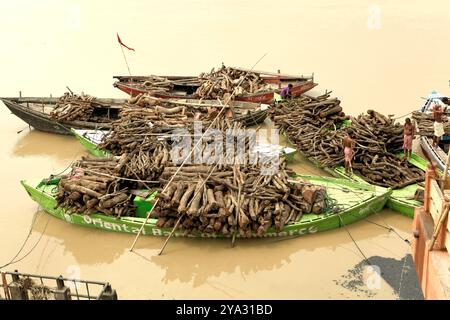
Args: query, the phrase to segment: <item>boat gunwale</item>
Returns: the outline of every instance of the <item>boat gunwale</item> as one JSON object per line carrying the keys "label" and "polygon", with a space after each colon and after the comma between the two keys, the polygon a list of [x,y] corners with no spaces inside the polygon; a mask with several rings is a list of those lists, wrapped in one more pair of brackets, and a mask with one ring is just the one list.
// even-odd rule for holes
{"label": "boat gunwale", "polygon": [[4,103],[8,109],[11,108],[20,110],[22,112],[49,122],[59,125],[68,131],[70,131],[70,127],[83,127],[91,129],[97,129],[102,128],[111,129],[111,123],[92,122],[82,121],[77,120],[73,121],[67,121],[59,122],[51,118],[49,114],[38,110],[33,110],[32,108],[24,106],[22,104],[14,102],[13,101],[1,98]]}
{"label": "boat gunwale", "polygon": [[[350,183],[355,185],[355,189],[359,189],[372,194],[372,196],[356,204],[349,207],[338,213],[334,212],[325,213],[317,215],[311,214],[315,217],[305,217],[304,221],[295,222],[287,225],[282,231],[277,232],[271,227],[267,233],[284,233],[293,230],[297,231],[311,224],[323,222],[323,223],[330,222],[336,217],[342,219],[348,216],[353,216],[352,211],[359,211],[368,205],[382,201],[383,203],[379,210],[384,207],[392,191],[393,190],[385,188],[369,185],[374,190],[366,190],[368,186],[342,179],[334,178],[330,179],[346,184]],[[30,182],[23,180],[20,182],[32,199],[40,204],[42,204],[31,195],[30,189],[37,193],[41,198],[45,198],[49,201],[56,202],[55,196],[43,190],[39,190],[37,185],[35,188]],[[89,216],[93,219],[98,219],[105,221],[103,218],[114,219],[120,222],[137,223],[141,224],[147,219],[138,217],[121,217],[118,219],[99,213],[95,213]],[[150,218],[145,225],[165,232],[168,228],[160,228],[156,226],[157,219]],[[229,235],[213,233],[210,237],[228,237]],[[362,219],[366,216],[376,212],[374,211],[363,215],[358,219],[351,222],[355,222]],[[331,178],[308,176],[312,178],[323,178],[325,183]],[[64,219],[48,211],[51,216],[64,220]],[[69,223],[77,225],[83,225],[72,220]],[[207,237],[200,234],[187,236],[200,237]],[[62,210],[63,215],[67,210],[63,208],[57,208],[56,210]],[[82,218],[84,215],[76,213],[72,214]],[[297,175],[297,178],[308,177],[307,175]],[[265,236],[259,237],[252,235],[252,238],[262,238]],[[95,228],[105,230],[94,225]],[[339,222],[339,227],[342,225]]]}
{"label": "boat gunwale", "polygon": [[[148,93],[156,96],[161,95],[168,98],[162,98],[165,99],[177,99],[178,96],[182,99],[199,99],[192,94],[180,95],[174,94],[170,92],[154,90],[150,92],[144,88],[138,87],[132,83],[128,83],[119,81],[116,81],[113,86],[123,91],[120,86],[125,88],[129,91],[133,91],[141,93]],[[279,90],[277,89],[270,90],[259,92],[243,94],[235,97],[238,102],[241,99],[252,98],[272,94],[276,93]],[[311,85],[311,87],[308,91],[318,85],[312,80],[307,80],[303,81],[293,82],[293,90],[302,88],[308,85]]]}

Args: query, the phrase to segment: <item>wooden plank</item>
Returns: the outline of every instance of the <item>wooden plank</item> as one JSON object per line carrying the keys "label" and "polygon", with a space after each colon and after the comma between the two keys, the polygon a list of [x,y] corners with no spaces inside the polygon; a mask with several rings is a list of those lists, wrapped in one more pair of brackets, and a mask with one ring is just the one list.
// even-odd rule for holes
{"label": "wooden plank", "polygon": [[445,244],[446,248],[450,255],[450,232],[447,231],[446,233],[446,237]]}
{"label": "wooden plank", "polygon": [[450,233],[450,218],[447,218],[447,231],[449,231]]}
{"label": "wooden plank", "polygon": [[[433,202],[435,206],[435,208],[438,210],[439,214],[441,209],[444,201],[442,192],[436,180],[432,179],[434,180],[431,180],[430,189],[431,202]],[[437,222],[434,216],[432,215],[434,219],[435,223]]]}
{"label": "wooden plank", "polygon": [[430,213],[435,224],[437,222],[441,213],[441,207],[437,207],[436,204],[433,199],[430,199]]}

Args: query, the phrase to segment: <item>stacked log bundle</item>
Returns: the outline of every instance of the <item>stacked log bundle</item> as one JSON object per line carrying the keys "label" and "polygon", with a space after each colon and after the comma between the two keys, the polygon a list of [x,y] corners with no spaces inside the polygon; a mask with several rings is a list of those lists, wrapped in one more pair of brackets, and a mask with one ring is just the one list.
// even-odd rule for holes
{"label": "stacked log bundle", "polygon": [[253,93],[267,90],[267,86],[258,73],[243,71],[222,65],[216,72],[213,67],[210,73],[204,73],[200,74],[199,78],[201,85],[196,91],[196,96],[203,99],[211,99],[222,98],[226,93],[231,94],[233,91],[237,95],[248,93]]}
{"label": "stacked log bundle", "polygon": [[66,209],[68,213],[91,214],[95,212],[100,212],[106,215],[119,217],[122,216],[134,216],[134,208],[131,201],[130,187],[136,187],[136,185],[126,180],[116,178],[123,175],[121,164],[117,157],[111,158],[96,158],[84,157],[73,165],[71,174],[61,179],[58,185],[58,194],[56,198],[58,205]]}
{"label": "stacked log bundle", "polygon": [[[434,134],[434,121],[431,113],[425,113],[418,111],[416,111],[412,113],[412,118],[416,123],[416,127],[418,131],[418,134],[422,136],[432,137]],[[443,121],[445,134],[450,135],[450,121],[449,121],[447,116],[443,115],[442,119]]]}
{"label": "stacked log bundle", "polygon": [[315,98],[306,96],[281,105],[275,112],[273,116],[274,121],[294,144],[309,158],[322,166],[334,168],[343,164],[343,140],[346,134],[350,134],[356,143],[352,165],[354,173],[362,177],[368,182],[380,186],[398,188],[424,180],[421,170],[396,157],[395,153],[401,150],[403,141],[402,125],[395,124],[394,120],[375,111],[370,110],[365,114],[352,119],[351,125],[347,127],[342,127],[342,121],[346,119],[338,99],[329,97],[329,93]]}
{"label": "stacked log bundle", "polygon": [[[261,237],[273,226],[278,233],[282,231],[285,225],[299,221],[303,215],[308,213],[321,214],[327,207],[327,195],[324,187],[305,183],[293,183],[288,181],[290,172],[286,169],[283,162],[278,173],[273,175],[261,175],[260,166],[250,166],[240,167],[239,165],[225,166],[214,171],[212,166],[191,166],[183,167],[177,176],[164,192],[157,196],[162,200],[153,212],[159,227],[174,227],[179,219],[177,228],[192,233],[220,233],[226,235],[232,235],[237,232],[244,237],[251,237],[253,233]],[[169,180],[178,167],[166,167],[161,176],[162,185]]]}
{"label": "stacked log bundle", "polygon": [[[261,166],[222,165],[217,168],[209,165],[195,165],[183,167],[163,193],[158,193],[161,200],[153,212],[153,218],[157,218],[157,226],[167,228],[173,227],[179,218],[178,228],[189,233],[197,232],[230,235],[237,233],[247,238],[255,234],[262,237],[272,225],[277,232],[281,232],[285,225],[298,222],[304,213],[322,214],[329,205],[325,187],[311,184],[300,180],[295,182],[288,180],[291,173],[282,161],[279,172],[272,175],[261,175]],[[71,174],[62,178],[58,186],[57,203],[69,213],[90,214],[97,212],[113,217],[134,216],[133,197],[139,193],[135,189],[140,186],[138,182],[122,179],[124,173],[120,167],[120,161],[117,157],[101,159],[85,157],[73,166]],[[178,168],[166,166],[159,179],[159,183],[152,184],[153,190],[162,190]]]}
{"label": "stacked log bundle", "polygon": [[130,98],[128,102],[128,106],[138,106],[156,110],[160,113],[170,114],[173,118],[178,114],[184,118],[197,120],[208,121],[214,118],[225,103],[226,103],[224,114],[226,118],[232,118],[234,121],[241,122],[246,126],[251,126],[263,122],[267,116],[267,110],[261,108],[260,104],[243,103],[237,102],[230,98],[232,94],[224,94],[221,98],[224,100],[220,103],[216,100],[206,100],[178,101],[162,100],[151,96],[151,94],[140,94]]}
{"label": "stacked log bundle", "polygon": [[193,87],[197,87],[201,84],[198,77],[188,77],[177,79],[169,79],[166,77],[153,75],[149,76],[129,79],[127,76],[125,80],[121,80],[119,76],[119,81],[123,81],[127,82],[132,81],[134,85],[149,92],[156,93],[167,93],[173,90],[176,86]]}
{"label": "stacked log bundle", "polygon": [[112,121],[109,117],[101,115],[96,115],[95,110],[98,108],[102,108],[107,107],[96,101],[94,97],[83,93],[80,96],[71,92],[67,92],[59,98],[55,108],[54,108],[50,114],[51,118],[59,122],[76,121],[107,122]]}

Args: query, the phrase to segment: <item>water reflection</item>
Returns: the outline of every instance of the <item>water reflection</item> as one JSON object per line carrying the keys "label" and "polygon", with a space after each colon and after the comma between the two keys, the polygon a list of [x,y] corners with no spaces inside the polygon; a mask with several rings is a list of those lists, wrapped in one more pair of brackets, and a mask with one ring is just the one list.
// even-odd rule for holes
{"label": "water reflection", "polygon": [[[134,252],[128,252],[134,237],[133,235],[108,232],[69,224],[44,213],[43,214],[51,219],[50,223],[45,231],[46,236],[57,240],[58,247],[63,248],[65,254],[71,254],[78,263],[86,265],[109,264],[120,259],[134,259],[133,268],[146,268],[150,270],[156,266],[163,271],[160,281],[165,284],[177,282],[186,283],[191,283],[194,288],[203,285],[213,278],[238,273],[244,278],[262,271],[275,271],[293,262],[293,255],[302,252],[304,256],[307,252],[325,256],[331,252],[343,247],[352,246],[351,240],[344,229],[333,230],[322,233],[293,238],[249,239],[238,239],[236,247],[231,248],[230,239],[214,239],[172,238],[162,257],[157,255],[166,238],[152,237],[140,237]],[[363,241],[387,234],[387,230],[364,221],[348,226],[353,230],[363,229],[363,232],[351,232],[354,239],[359,243]],[[41,218],[34,229],[38,233],[43,232],[47,219]],[[371,219],[381,224],[380,219],[372,215]],[[317,268],[323,268],[319,264]]]}
{"label": "water reflection", "polygon": [[61,135],[42,132],[34,129],[27,129],[20,134],[21,136],[12,149],[12,155],[17,157],[38,156],[50,156],[59,161],[71,161],[76,156],[80,156],[86,152],[79,142],[72,136]]}

